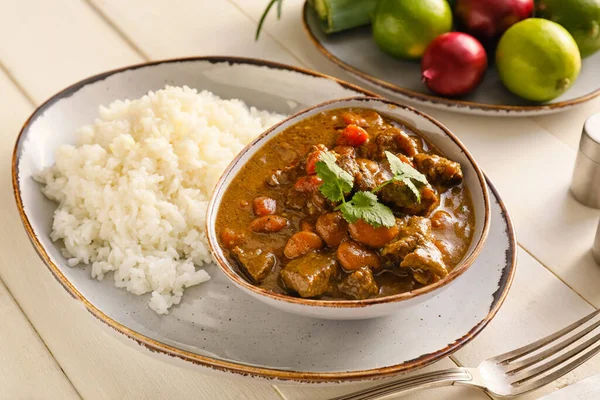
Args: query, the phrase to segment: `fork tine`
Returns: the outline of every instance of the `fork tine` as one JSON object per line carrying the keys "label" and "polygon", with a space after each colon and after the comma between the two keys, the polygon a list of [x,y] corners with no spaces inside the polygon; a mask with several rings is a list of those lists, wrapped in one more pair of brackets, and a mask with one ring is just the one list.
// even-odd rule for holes
{"label": "fork tine", "polygon": [[599,342],[600,342],[600,334],[597,335],[558,357],[551,359],[547,362],[535,368],[527,370],[523,370],[513,375],[510,380],[512,385],[519,385],[559,366],[565,362],[572,359],[576,356]]}
{"label": "fork tine", "polygon": [[596,329],[600,324],[600,320],[585,329],[548,348],[543,351],[536,354],[523,360],[512,363],[508,363],[508,367],[506,371],[507,374],[511,375],[540,362],[559,352]]}
{"label": "fork tine", "polygon": [[523,347],[514,350],[489,359],[488,361],[497,363],[498,364],[510,362],[527,355],[551,343],[567,334],[600,314],[600,310],[598,310],[577,321],[563,329],[557,332]]}
{"label": "fork tine", "polygon": [[515,390],[512,394],[517,395],[522,394],[539,388],[549,384],[570,372],[600,352],[600,344],[599,344],[590,350],[559,369],[545,376],[535,379],[527,381],[523,384],[516,386],[512,385]]}

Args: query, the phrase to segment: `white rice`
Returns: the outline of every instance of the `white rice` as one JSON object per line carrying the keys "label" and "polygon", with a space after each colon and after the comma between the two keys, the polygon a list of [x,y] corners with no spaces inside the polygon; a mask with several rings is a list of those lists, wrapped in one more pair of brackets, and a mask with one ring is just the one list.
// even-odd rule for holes
{"label": "white rice", "polygon": [[211,261],[205,233],[205,218],[209,197],[221,173],[235,155],[258,134],[280,120],[283,116],[247,107],[241,100],[223,100],[208,91],[199,92],[187,87],[168,87],[135,100],[115,101],[107,107],[100,107],[99,117],[93,124],[79,129],[77,146],[63,145],[55,152],[56,164],[40,172],[36,179],[43,184],[42,192],[49,198],[59,203],[54,215],[51,237],[53,241],[64,240],[63,253],[70,265],[91,264],[91,276],[101,281],[109,271],[114,272],[114,285],[138,295],[151,292],[149,307],[160,314],[166,314],[171,306],[179,303],[185,288],[204,282],[210,278],[205,270],[195,268]]}

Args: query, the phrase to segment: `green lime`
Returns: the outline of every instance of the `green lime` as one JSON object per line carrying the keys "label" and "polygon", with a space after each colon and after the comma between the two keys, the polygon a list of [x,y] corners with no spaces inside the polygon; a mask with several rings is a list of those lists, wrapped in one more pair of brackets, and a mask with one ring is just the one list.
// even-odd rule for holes
{"label": "green lime", "polygon": [[581,67],[581,58],[576,42],[566,29],[558,24],[548,20],[536,18],[530,18],[515,24],[506,31],[499,42],[496,52],[496,65],[502,81],[508,89],[519,96],[529,100],[540,102],[548,101],[560,95],[570,87],[578,77]]}
{"label": "green lime", "polygon": [[452,13],[447,0],[380,0],[376,9],[373,21],[373,36],[375,41],[380,48],[394,57],[413,60],[421,58],[429,43],[439,35],[450,31],[452,27]]}
{"label": "green lime", "polygon": [[538,0],[536,3],[537,16],[554,21],[567,29],[578,44],[582,58],[588,56],[594,53],[600,49],[600,0]]}

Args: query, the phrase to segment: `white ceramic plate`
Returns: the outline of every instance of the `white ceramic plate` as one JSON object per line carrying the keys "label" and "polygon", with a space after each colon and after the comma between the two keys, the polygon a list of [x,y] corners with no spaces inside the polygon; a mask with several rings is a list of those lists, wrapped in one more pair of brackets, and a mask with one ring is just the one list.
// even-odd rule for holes
{"label": "white ceramic plate", "polygon": [[527,116],[542,115],[562,111],[600,95],[600,52],[584,59],[580,76],[572,87],[561,96],[547,103],[540,104],[526,101],[511,93],[504,87],[494,66],[489,68],[481,85],[473,93],[461,98],[451,99],[432,94],[421,81],[420,64],[416,62],[397,60],[381,51],[373,40],[370,27],[364,27],[329,35],[324,34],[319,25],[319,20],[313,9],[305,3],[303,14],[303,21],[306,33],[318,49],[328,58],[348,71],[374,89],[392,99],[405,100],[445,110],[470,114],[500,116]]}
{"label": "white ceramic plate", "polygon": [[93,120],[100,106],[118,98],[135,98],[167,84],[207,89],[225,98],[241,98],[250,105],[283,113],[290,113],[329,100],[369,93],[351,85],[311,72],[264,61],[224,57],[210,57],[166,61],[130,67],[105,73],[80,82],[59,93],[38,108],[24,126],[15,148],[12,175],[18,209],[33,246],[55,277],[76,300],[125,342],[159,359],[208,371],[264,378],[319,383],[375,379],[418,368],[433,362],[460,348],[480,332],[495,315],[507,294],[515,271],[516,244],[510,219],[495,190],[491,188],[491,226],[486,246],[477,260],[453,285],[430,301],[388,317],[364,321],[340,322],[308,319],[275,310],[238,290],[214,264],[206,268],[212,278],[209,282],[187,290],[180,305],[172,308],[168,316],[160,316],[147,308],[147,298],[136,296],[114,287],[110,275],[101,282],[91,279],[89,268],[69,268],[58,247],[49,237],[55,204],[45,198],[31,177],[34,172],[54,162],[54,150],[63,143],[73,143],[76,128]]}

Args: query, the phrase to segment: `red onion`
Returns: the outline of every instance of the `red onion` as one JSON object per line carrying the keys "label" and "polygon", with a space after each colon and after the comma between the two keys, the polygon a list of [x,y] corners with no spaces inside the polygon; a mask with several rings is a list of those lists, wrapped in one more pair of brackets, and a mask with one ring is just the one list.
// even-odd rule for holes
{"label": "red onion", "polygon": [[487,45],[499,38],[512,25],[522,20],[532,16],[534,8],[534,0],[457,0],[455,11],[455,15],[459,28],[472,35]]}
{"label": "red onion", "polygon": [[481,81],[485,73],[488,64],[485,50],[479,41],[470,35],[459,32],[449,32],[439,36],[431,42],[427,48],[421,61],[422,80],[432,91],[444,96],[460,96],[471,92]]}

